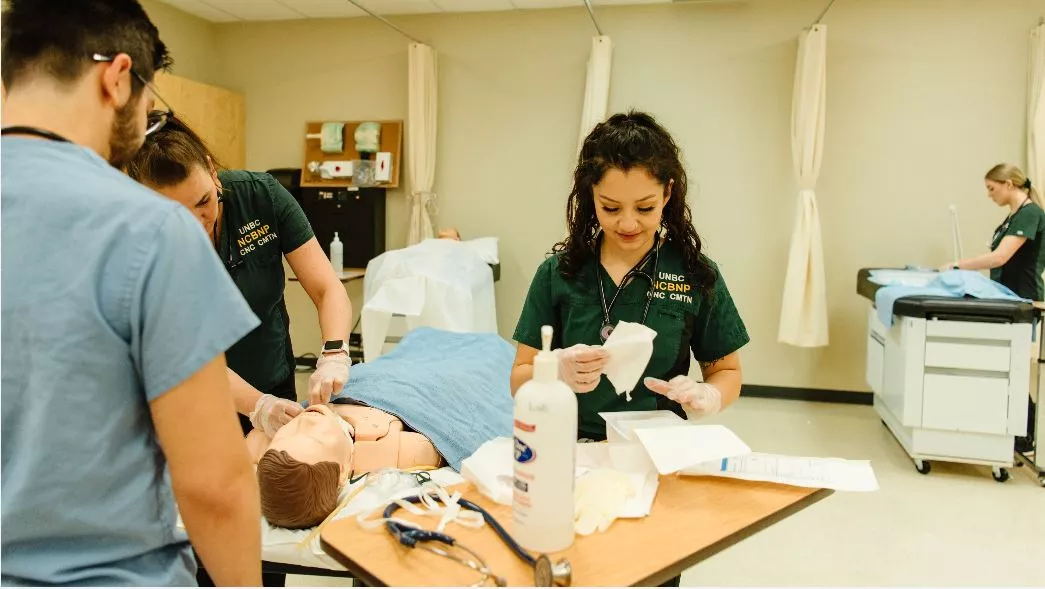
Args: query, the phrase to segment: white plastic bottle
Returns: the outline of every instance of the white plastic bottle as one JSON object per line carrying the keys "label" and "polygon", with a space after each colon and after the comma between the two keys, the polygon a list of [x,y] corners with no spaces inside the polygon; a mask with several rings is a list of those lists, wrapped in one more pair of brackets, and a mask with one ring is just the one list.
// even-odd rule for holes
{"label": "white plastic bottle", "polygon": [[337,231],[335,233],[329,249],[330,261],[335,273],[340,276],[344,272],[343,261],[343,243],[339,240]]}
{"label": "white plastic bottle", "polygon": [[578,408],[575,393],[559,379],[557,357],[551,350],[552,328],[545,325],[542,329],[542,349],[534,359],[533,378],[520,387],[514,398],[514,439],[515,449],[513,503],[513,536],[522,547],[530,551],[547,554],[561,551],[571,546],[574,540],[574,495]]}

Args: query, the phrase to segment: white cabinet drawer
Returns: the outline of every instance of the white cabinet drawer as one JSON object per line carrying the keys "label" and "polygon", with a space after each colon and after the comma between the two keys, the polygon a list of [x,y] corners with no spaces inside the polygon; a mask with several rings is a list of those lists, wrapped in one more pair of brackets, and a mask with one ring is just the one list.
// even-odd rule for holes
{"label": "white cabinet drawer", "polygon": [[944,430],[1002,434],[1006,433],[1008,418],[1008,379],[1003,377],[967,376],[929,373],[924,376],[922,427]]}
{"label": "white cabinet drawer", "polygon": [[925,365],[929,367],[962,369],[1008,373],[1010,366],[1010,349],[1008,345],[996,345],[973,343],[958,341],[927,341],[925,349]]}

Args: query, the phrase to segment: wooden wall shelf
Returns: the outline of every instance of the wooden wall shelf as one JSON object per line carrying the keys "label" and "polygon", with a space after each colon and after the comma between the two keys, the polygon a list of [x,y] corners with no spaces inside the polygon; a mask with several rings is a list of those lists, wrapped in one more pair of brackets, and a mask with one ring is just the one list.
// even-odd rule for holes
{"label": "wooden wall shelf", "polygon": [[[362,159],[355,148],[355,132],[361,121],[311,121],[306,123],[305,135],[320,134],[324,122],[344,122],[344,151],[340,153],[326,153],[321,150],[321,140],[302,137],[305,146],[301,177],[301,186],[314,188],[331,187],[340,187],[345,188],[354,186],[351,178],[341,178],[323,179],[318,172],[314,173],[309,170],[309,163],[315,161],[321,162],[330,161],[350,161]],[[375,121],[381,124],[379,151],[391,153],[391,171],[389,181],[375,183],[374,188],[395,188],[399,186],[400,171],[402,160],[403,121],[396,121]],[[376,153],[369,158],[376,163]]]}

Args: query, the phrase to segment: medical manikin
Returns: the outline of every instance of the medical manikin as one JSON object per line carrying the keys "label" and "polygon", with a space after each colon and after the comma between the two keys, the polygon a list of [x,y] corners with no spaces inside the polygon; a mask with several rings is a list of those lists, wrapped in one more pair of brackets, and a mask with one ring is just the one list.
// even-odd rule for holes
{"label": "medical manikin", "polygon": [[311,406],[281,428],[270,438],[263,430],[255,429],[247,435],[247,444],[257,468],[262,514],[273,526],[295,529],[314,527],[323,521],[337,506],[340,493],[349,478],[387,467],[398,468],[439,467],[443,462],[432,443],[422,434],[404,430],[402,422],[395,416],[375,408],[348,404]]}

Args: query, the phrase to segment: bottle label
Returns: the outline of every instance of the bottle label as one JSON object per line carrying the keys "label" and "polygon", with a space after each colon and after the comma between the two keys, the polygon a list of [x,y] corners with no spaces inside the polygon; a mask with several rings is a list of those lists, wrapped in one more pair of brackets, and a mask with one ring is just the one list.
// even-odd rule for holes
{"label": "bottle label", "polygon": [[524,442],[517,437],[514,438],[515,458],[516,462],[523,464],[526,464],[534,462],[536,458],[536,454],[534,450]]}
{"label": "bottle label", "polygon": [[535,432],[535,425],[525,423],[515,418],[514,423],[514,427],[522,431],[529,433]]}

